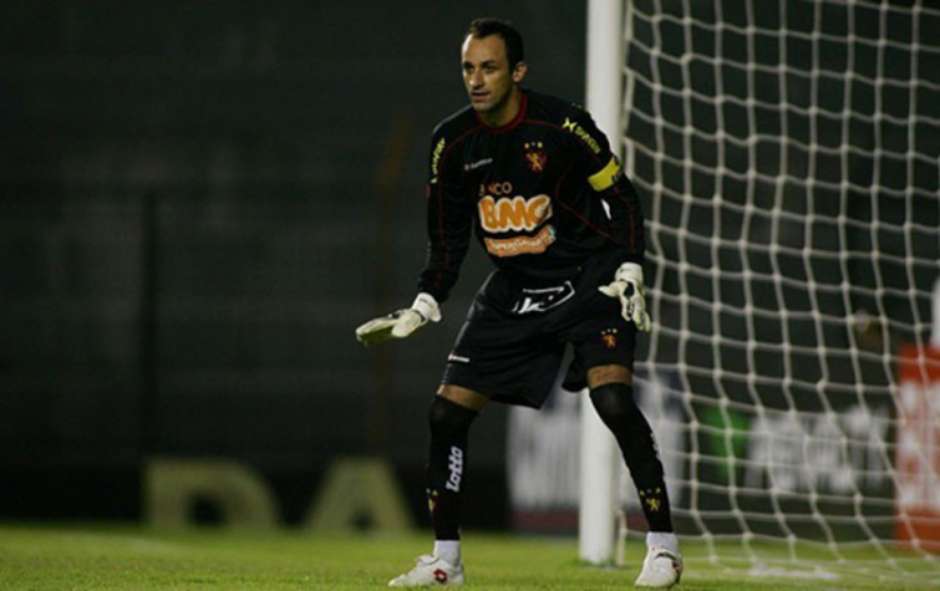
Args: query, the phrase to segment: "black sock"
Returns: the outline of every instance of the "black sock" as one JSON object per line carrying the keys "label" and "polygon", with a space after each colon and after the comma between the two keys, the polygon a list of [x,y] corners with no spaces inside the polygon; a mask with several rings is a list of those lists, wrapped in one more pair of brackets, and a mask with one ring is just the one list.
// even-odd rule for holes
{"label": "black sock", "polygon": [[427,497],[436,540],[458,540],[460,536],[460,521],[459,504],[463,483],[464,470],[467,462],[467,447],[469,427],[479,413],[436,395],[429,411],[430,441],[426,476],[427,480]]}
{"label": "black sock", "polygon": [[672,532],[671,512],[662,464],[659,458],[653,434],[649,424],[634,401],[632,386],[620,383],[610,383],[594,388],[590,394],[593,403],[603,421],[614,434],[638,491],[642,508],[651,532]]}

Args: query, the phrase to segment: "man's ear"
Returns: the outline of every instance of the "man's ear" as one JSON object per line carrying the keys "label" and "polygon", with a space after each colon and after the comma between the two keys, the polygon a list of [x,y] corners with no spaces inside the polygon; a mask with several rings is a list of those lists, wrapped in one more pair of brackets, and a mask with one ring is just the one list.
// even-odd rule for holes
{"label": "man's ear", "polygon": [[527,66],[525,62],[520,61],[516,65],[511,75],[514,82],[518,84],[523,80],[527,72]]}

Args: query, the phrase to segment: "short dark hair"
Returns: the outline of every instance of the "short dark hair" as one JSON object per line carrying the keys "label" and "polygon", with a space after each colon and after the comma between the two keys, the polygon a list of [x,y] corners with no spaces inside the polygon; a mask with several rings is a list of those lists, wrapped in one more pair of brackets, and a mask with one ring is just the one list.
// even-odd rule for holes
{"label": "short dark hair", "polygon": [[518,63],[524,61],[524,46],[522,36],[510,21],[486,17],[474,19],[470,24],[464,38],[471,36],[478,39],[484,38],[494,34],[499,36],[504,40],[510,72],[514,69]]}

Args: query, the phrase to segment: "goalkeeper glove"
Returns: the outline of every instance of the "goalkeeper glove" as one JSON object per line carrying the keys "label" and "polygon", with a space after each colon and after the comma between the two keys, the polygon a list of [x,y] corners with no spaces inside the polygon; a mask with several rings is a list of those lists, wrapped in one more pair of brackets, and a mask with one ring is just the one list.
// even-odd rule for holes
{"label": "goalkeeper glove", "polygon": [[408,337],[419,328],[425,325],[428,321],[439,322],[441,318],[440,308],[436,300],[429,294],[423,292],[418,294],[410,308],[398,310],[388,315],[368,321],[356,329],[356,337],[358,341],[367,346],[383,342],[392,338],[397,339]]}
{"label": "goalkeeper glove", "polygon": [[617,269],[614,279],[610,284],[598,287],[603,294],[612,298],[619,298],[622,308],[622,315],[624,319],[635,324],[637,329],[643,332],[649,332],[651,327],[650,317],[647,312],[644,298],[645,292],[642,268],[637,263],[625,262]]}

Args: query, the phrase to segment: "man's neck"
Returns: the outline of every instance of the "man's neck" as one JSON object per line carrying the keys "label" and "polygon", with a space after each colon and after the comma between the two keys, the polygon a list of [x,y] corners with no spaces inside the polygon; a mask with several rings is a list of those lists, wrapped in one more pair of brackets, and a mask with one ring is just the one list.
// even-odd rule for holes
{"label": "man's neck", "polygon": [[514,86],[511,91],[505,103],[500,109],[487,113],[479,113],[480,119],[487,125],[491,127],[501,127],[510,123],[518,114],[521,107],[522,99],[522,93],[518,86]]}

